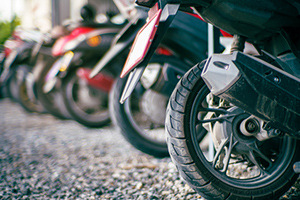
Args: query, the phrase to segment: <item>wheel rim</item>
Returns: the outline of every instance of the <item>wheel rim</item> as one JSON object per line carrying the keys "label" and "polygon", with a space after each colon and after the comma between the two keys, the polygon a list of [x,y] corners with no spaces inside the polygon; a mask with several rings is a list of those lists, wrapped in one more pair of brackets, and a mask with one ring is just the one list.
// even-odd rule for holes
{"label": "wheel rim", "polygon": [[38,111],[42,109],[39,109],[38,104],[37,106],[34,102],[30,101],[32,100],[28,97],[27,90],[25,82],[21,82],[23,83],[20,86],[19,91],[19,95],[20,101],[23,105],[25,107],[29,110],[27,111],[35,111],[40,112]]}
{"label": "wheel rim", "polygon": [[82,116],[83,119],[87,118],[87,119],[95,121],[101,120],[110,118],[109,117],[108,104],[108,95],[105,93],[100,91],[96,91],[96,89],[92,89],[88,87],[86,83],[82,81],[75,75],[68,83],[67,86],[67,95],[68,101],[71,105],[73,112],[75,111],[76,112],[78,116]]}
{"label": "wheel rim", "polygon": [[[143,92],[141,92],[137,95],[136,89],[132,94],[124,103],[124,110],[127,114],[129,122],[140,135],[142,137],[146,139],[151,142],[153,142],[157,145],[166,146],[165,138],[164,133],[164,125],[158,124],[148,119],[150,118],[145,114],[143,112],[140,105],[141,96],[147,91],[143,88]],[[138,85],[142,87],[140,84]]]}
{"label": "wheel rim", "polygon": [[[228,138],[220,143],[217,149],[211,145],[210,149],[214,152],[210,159],[207,153],[207,142],[204,141],[209,133],[204,127],[208,124],[212,127],[216,126],[221,121],[232,121],[232,126],[236,126],[234,120],[241,116],[241,113],[228,112],[224,112],[224,109],[217,108],[211,109],[206,105],[206,98],[209,93],[208,87],[202,86],[192,104],[189,121],[191,121],[188,132],[190,135],[196,156],[195,160],[197,165],[204,165],[212,175],[228,185],[242,189],[253,189],[262,187],[273,182],[282,175],[291,164],[292,159],[296,149],[296,140],[289,137],[278,138],[270,139],[260,144],[256,139],[251,138],[248,143],[246,142],[246,147],[242,151],[240,146],[245,138],[239,139],[233,130],[232,134],[228,134]],[[268,150],[264,149],[264,146],[268,146]],[[214,117],[207,118],[208,114]],[[242,152],[239,156],[238,152]]]}

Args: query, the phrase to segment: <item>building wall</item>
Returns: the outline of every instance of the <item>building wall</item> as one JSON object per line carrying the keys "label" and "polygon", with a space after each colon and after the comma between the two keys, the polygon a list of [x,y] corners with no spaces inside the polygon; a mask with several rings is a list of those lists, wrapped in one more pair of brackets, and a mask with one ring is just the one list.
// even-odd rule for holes
{"label": "building wall", "polygon": [[[80,17],[80,8],[89,1],[85,0],[1,0],[0,7],[0,20],[11,21],[14,15],[17,15],[21,20],[21,24],[23,28],[30,29],[38,29],[44,32],[51,30],[53,24],[52,17],[52,1],[58,1],[59,5],[59,10],[54,12],[60,12],[59,16],[58,23],[60,23],[67,19],[74,20],[78,20]],[[56,14],[53,15],[56,16]]]}
{"label": "building wall", "polygon": [[51,30],[52,25],[51,22],[51,0],[24,0],[25,5],[22,13],[21,16],[20,15],[22,27],[26,28],[37,28],[43,32],[47,32],[47,31]]}
{"label": "building wall", "polygon": [[119,13],[118,9],[117,8],[113,2],[113,0],[88,0],[88,3],[93,5],[93,7],[94,5],[97,11],[97,13],[107,14],[108,13]]}

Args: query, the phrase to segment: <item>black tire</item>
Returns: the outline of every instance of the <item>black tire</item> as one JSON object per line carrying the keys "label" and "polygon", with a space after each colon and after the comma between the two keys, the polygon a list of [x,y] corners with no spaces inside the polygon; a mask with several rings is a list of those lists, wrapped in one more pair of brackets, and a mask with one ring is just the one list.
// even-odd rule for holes
{"label": "black tire", "polygon": [[52,66],[55,60],[53,57],[45,55],[40,55],[38,59],[37,64],[42,69],[38,76],[37,75],[36,80],[35,89],[37,97],[38,100],[45,109],[48,112],[54,116],[60,119],[68,119],[70,114],[66,113],[66,109],[64,110],[59,106],[63,106],[62,103],[62,97],[59,93],[57,89],[52,89],[54,90],[47,93],[46,94],[43,90],[44,83],[45,77]]}
{"label": "black tire", "polygon": [[[293,172],[293,163],[299,160],[300,156],[299,152],[299,141],[288,136],[280,137],[275,137],[259,143],[255,137],[247,137],[238,133],[238,129],[227,129],[229,127],[238,127],[238,121],[245,118],[248,114],[235,107],[213,110],[208,108],[206,100],[209,90],[201,78],[201,67],[197,65],[187,72],[177,85],[170,98],[167,110],[166,119],[166,133],[168,146],[171,157],[181,175],[191,187],[205,198],[210,199],[277,199],[287,191],[297,179],[298,175]],[[214,154],[211,162],[206,155],[207,150],[203,142],[205,135],[209,132],[204,127],[212,127],[213,133],[227,133],[232,136],[232,140],[227,140],[223,146],[220,144],[218,149],[220,154]],[[247,163],[245,170],[253,169],[252,174],[253,178],[249,178],[249,173],[238,175],[235,166],[240,166]],[[221,124],[226,125],[226,131],[221,131],[216,129]],[[251,142],[256,145],[251,151],[247,145]],[[208,116],[208,113],[213,113],[214,118],[203,118]],[[237,113],[232,117],[226,116],[227,110],[229,114]],[[229,155],[228,159],[222,160],[221,156]],[[218,122],[220,116],[227,119]],[[233,142],[237,142],[231,149],[230,146]],[[239,159],[243,153],[244,161]],[[234,160],[241,163],[232,164]],[[246,145],[242,146],[244,140]],[[206,125],[202,126],[204,122]]]}
{"label": "black tire", "polygon": [[28,66],[22,66],[18,68],[17,73],[17,84],[18,90],[17,95],[16,97],[18,102],[23,108],[25,110],[28,112],[33,112],[42,113],[45,111],[43,107],[39,102],[32,100],[29,96],[26,83],[26,77],[28,73],[32,73],[30,71],[30,67]]}
{"label": "black tire", "polygon": [[[164,126],[165,112],[169,96],[168,97],[149,89],[145,89],[140,82],[129,98],[121,105],[119,101],[128,78],[118,78],[115,82],[110,94],[110,111],[113,122],[119,127],[122,134],[129,143],[139,150],[150,155],[160,158],[169,156],[164,134]],[[148,64],[159,63],[161,67],[166,63],[186,70],[190,67],[178,58],[167,56],[154,56]],[[149,114],[144,113],[141,104],[145,102],[150,106],[155,102],[151,102],[153,97],[156,97],[160,101],[155,104],[158,109],[155,106],[150,109],[154,116],[158,116],[157,121],[153,120]],[[168,88],[171,92],[175,86],[176,82],[172,88]],[[147,103],[146,100],[151,101]]]}
{"label": "black tire", "polygon": [[18,71],[14,70],[10,73],[12,73],[8,79],[7,82],[7,92],[8,96],[12,101],[17,102],[18,87],[17,80],[18,82],[17,77],[17,72]]}
{"label": "black tire", "polygon": [[[88,127],[92,127],[97,128],[107,125],[110,121],[110,116],[108,106],[108,93],[89,86],[82,80],[76,74],[77,70],[74,68],[62,82],[62,88],[61,92],[63,96],[64,103],[71,117],[78,122]],[[85,94],[84,99],[90,98],[91,102],[82,102],[80,96],[80,90],[83,87],[89,92]]]}

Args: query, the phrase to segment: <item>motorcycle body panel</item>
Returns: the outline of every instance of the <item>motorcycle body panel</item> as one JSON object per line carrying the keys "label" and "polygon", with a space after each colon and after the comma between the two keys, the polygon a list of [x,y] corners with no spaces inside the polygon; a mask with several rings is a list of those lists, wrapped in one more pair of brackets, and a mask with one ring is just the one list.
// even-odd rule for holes
{"label": "motorcycle body panel", "polygon": [[238,34],[253,39],[260,40],[268,38],[275,34],[280,32],[282,28],[287,29],[295,30],[299,29],[300,23],[298,19],[300,10],[299,1],[291,1],[281,0],[275,1],[269,0],[265,1],[253,0],[240,1],[238,2],[234,0],[217,0],[215,1],[206,1],[211,5],[208,7],[196,7],[202,18],[208,22],[232,34]]}
{"label": "motorcycle body panel", "polygon": [[282,131],[296,137],[300,138],[300,124],[298,123],[300,120],[300,79],[261,59],[238,52],[235,52],[231,55],[214,55],[208,60],[202,73],[202,78],[203,78],[213,94],[232,103],[262,119],[268,122],[270,126],[278,128]]}
{"label": "motorcycle body panel", "polygon": [[87,82],[89,86],[91,86],[95,88],[106,92],[109,93],[114,81],[114,78],[109,76],[102,73],[100,73],[93,77],[94,78],[89,78],[89,75],[91,71],[91,69],[85,68],[79,68],[76,73],[78,77]]}
{"label": "motorcycle body panel", "polygon": [[[73,52],[71,51],[68,52],[64,54],[66,55],[60,57],[54,62],[52,66],[48,72],[45,77],[45,82],[43,87],[43,91],[46,93],[50,92],[54,87],[58,79],[59,74],[61,76],[65,74],[66,73],[62,74],[64,72],[68,69],[73,58],[75,56]],[[78,57],[82,55],[79,53],[81,55],[76,54],[77,59]]]}
{"label": "motorcycle body panel", "polygon": [[204,20],[223,30],[232,34],[238,34],[249,38],[262,39],[270,37],[275,33],[280,32],[283,27],[292,30],[298,30],[300,23],[298,19],[300,11],[299,0],[294,1],[290,0],[280,0],[276,1],[270,0],[263,1],[255,0],[256,1],[248,0],[243,1],[227,0],[177,0],[149,1],[137,0],[137,4],[148,7],[152,7],[157,1],[161,4],[172,4],[176,3],[181,5],[181,8],[193,6],[199,13]]}
{"label": "motorcycle body panel", "polygon": [[[112,40],[119,30],[120,27],[116,28],[113,25],[113,29],[106,25],[106,28],[99,28],[97,29],[89,27],[79,27],[72,31],[71,34],[61,38],[54,44],[52,51],[52,56],[60,55],[62,54],[62,56],[56,60],[49,71],[45,77],[45,82],[42,90],[46,93],[50,92],[55,86],[59,78],[63,78],[67,75],[69,70],[71,70],[84,63],[99,59],[109,48]],[[67,49],[71,49],[63,54],[62,53]]]}
{"label": "motorcycle body panel", "polygon": [[138,31],[143,25],[145,22],[145,18],[140,18],[138,19],[130,21],[117,35],[116,35],[114,40],[113,40],[110,48],[99,61],[95,66],[91,72],[90,76],[91,78],[93,77],[103,69],[107,66],[117,57],[129,48],[133,41],[135,36]]}
{"label": "motorcycle body panel", "polygon": [[[138,42],[139,41],[143,41],[143,38],[139,38],[139,36],[144,38],[143,31],[145,31],[149,34],[146,34],[148,40],[147,41],[143,46],[142,48],[135,51],[135,47],[139,48],[138,45],[133,45],[131,49],[124,67],[121,77],[123,77],[129,73],[132,69],[136,67],[137,68],[144,65],[149,61],[162,39],[170,25],[174,18],[178,10],[179,6],[180,5],[168,5],[163,9],[165,10],[157,9],[154,15],[151,19],[153,20],[152,24],[151,26],[150,21],[141,28],[141,30],[135,39],[134,43]],[[134,52],[138,52],[138,50],[143,51],[143,55],[138,55],[139,56],[143,56],[140,58],[136,58],[137,55],[133,54],[131,53]],[[138,60],[140,61],[130,63],[130,65],[126,67],[126,63],[132,59],[134,60]],[[151,34],[153,33],[157,35],[155,35]],[[146,28],[149,27],[149,30]]]}
{"label": "motorcycle body panel", "polygon": [[[180,55],[192,64],[196,63],[200,59],[204,59],[207,51],[207,45],[196,45],[199,43],[207,43],[207,25],[198,18],[192,16],[182,12],[178,12],[174,20],[167,31],[166,35],[161,41],[160,46],[166,49],[176,55]],[[109,65],[114,59],[127,50],[132,44],[137,33],[142,27],[146,22],[146,18],[144,10],[139,9],[139,19],[131,21],[123,28],[112,43],[112,46],[109,50],[101,59],[94,68],[91,73],[90,77],[93,77],[103,69],[109,66]],[[200,25],[194,29],[191,25],[199,22]],[[197,43],[191,41],[196,39]],[[152,45],[151,48],[156,49]],[[184,40],[188,38],[190,40]],[[219,52],[220,50],[216,50]]]}
{"label": "motorcycle body panel", "polygon": [[57,40],[53,46],[52,50],[52,54],[53,56],[57,56],[62,55],[68,51],[78,51],[93,50],[97,50],[101,51],[105,48],[102,46],[110,45],[111,41],[114,36],[119,30],[119,28],[102,28],[82,27],[78,27],[72,31],[70,35],[64,36]]}

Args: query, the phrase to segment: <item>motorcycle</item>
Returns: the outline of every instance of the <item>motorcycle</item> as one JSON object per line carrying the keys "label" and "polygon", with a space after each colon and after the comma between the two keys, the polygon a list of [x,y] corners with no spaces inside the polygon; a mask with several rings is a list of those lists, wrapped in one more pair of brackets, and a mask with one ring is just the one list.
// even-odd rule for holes
{"label": "motorcycle", "polygon": [[[137,73],[142,76],[140,83],[138,78],[130,76],[123,78],[118,77],[119,73],[115,74],[116,80],[110,94],[110,109],[111,117],[124,137],[136,148],[145,153],[158,157],[164,157],[169,155],[163,132],[164,132],[164,125],[165,111],[169,96],[177,81],[197,60],[206,58],[207,44],[207,38],[206,37],[207,27],[204,22],[194,16],[184,13],[180,13],[174,21],[166,35],[165,39],[161,42],[152,59],[148,64],[145,72],[142,70]],[[124,57],[124,61],[134,40],[135,35],[145,22],[148,14],[140,8],[133,8],[138,15],[133,16],[126,27],[120,32],[109,51],[103,57],[91,72],[91,76],[108,67],[110,67],[111,61],[120,56]],[[133,80],[137,81],[137,86],[132,88],[133,94],[124,104],[120,104],[119,100],[127,80]],[[201,23],[204,25],[195,30],[190,28],[192,23]],[[192,38],[197,39],[198,42],[193,44],[182,40],[184,38]]]}
{"label": "motorcycle", "polygon": [[[78,91],[78,80],[74,81],[77,75],[76,70],[80,67],[91,68],[104,52],[109,48],[110,42],[114,36],[124,24],[115,24],[110,21],[106,21],[102,23],[97,23],[94,21],[95,17],[95,12],[91,6],[85,5],[81,10],[83,21],[73,24],[71,28],[70,34],[64,36],[55,41],[53,46],[49,52],[43,54],[36,67],[39,72],[36,76],[36,92],[39,100],[46,109],[53,115],[61,119],[72,118],[88,126],[99,126],[108,123],[108,114],[104,113],[92,120],[96,120],[88,124],[92,114],[97,111],[93,111],[85,105],[79,105],[80,101],[79,97],[76,97]],[[100,94],[95,90],[95,94],[105,96],[105,92]],[[81,88],[87,86],[82,81]],[[46,58],[49,61],[45,62]],[[85,102],[89,103],[86,99]],[[94,103],[96,98],[94,97]]]}
{"label": "motorcycle", "polygon": [[19,103],[26,111],[31,112],[42,112],[43,108],[39,105],[36,104],[31,101],[26,94],[26,89],[24,84],[23,84],[26,79],[27,74],[31,71],[33,67],[32,54],[34,47],[38,42],[41,39],[42,35],[39,31],[16,29],[13,34],[12,37],[7,40],[4,45],[4,53],[2,62],[1,67],[2,68],[1,73],[0,83],[3,96],[7,96],[14,101]]}
{"label": "motorcycle", "polygon": [[[84,125],[90,127],[100,127],[106,125],[110,120],[108,109],[108,93],[114,80],[111,75],[112,68],[108,71],[102,73],[91,79],[88,76],[91,70],[91,69],[108,49],[112,40],[122,26],[103,26],[96,29],[92,28],[87,32],[81,35],[86,38],[76,44],[73,49],[60,53],[61,57],[52,66],[45,77],[44,86],[44,93],[55,92],[55,88],[56,86],[56,91],[62,94],[64,104],[67,110],[70,114],[71,118]],[[66,37],[61,39],[66,40],[65,44],[61,45],[62,48],[69,43],[77,39]],[[59,44],[59,43],[53,46],[53,51]]]}
{"label": "motorcycle", "polygon": [[[153,14],[148,23],[148,31],[141,33],[147,41],[138,51],[132,49],[128,59],[133,60],[127,68],[134,68],[136,62],[144,62],[155,49],[155,42],[159,36],[154,32],[166,31],[168,27],[168,21],[172,21],[179,9],[197,13],[206,21],[234,35],[234,40],[230,54],[214,54],[207,59],[197,64],[186,73],[178,83],[170,98],[166,115],[166,134],[169,151],[172,159],[184,180],[197,192],[206,199],[277,199],[281,196],[294,184],[298,177],[300,156],[299,147],[299,91],[299,64],[297,31],[300,26],[298,18],[299,2],[293,1],[265,1],[261,2],[251,1],[244,1],[240,2],[231,0],[215,1],[188,1],[173,0],[147,1],[137,0],[138,4],[150,7]],[[245,41],[251,42],[260,53],[256,56],[243,53]]]}

